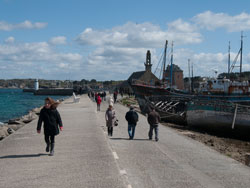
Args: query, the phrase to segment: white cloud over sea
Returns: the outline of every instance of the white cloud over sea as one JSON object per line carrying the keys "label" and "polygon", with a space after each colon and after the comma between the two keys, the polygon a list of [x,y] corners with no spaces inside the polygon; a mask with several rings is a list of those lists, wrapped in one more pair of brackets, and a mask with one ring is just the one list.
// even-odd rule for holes
{"label": "white cloud over sea", "polygon": [[[160,52],[164,47],[166,38],[169,42],[169,49],[172,40],[174,43],[174,63],[180,66],[184,71],[185,76],[188,76],[188,67],[187,62],[189,58],[194,65],[194,71],[195,75],[208,76],[213,76],[213,69],[217,69],[220,72],[226,72],[228,54],[225,52],[212,53],[208,51],[200,52],[196,52],[188,48],[189,45],[198,45],[207,41],[203,31],[208,32],[223,28],[225,31],[232,32],[246,31],[250,30],[250,14],[244,12],[237,15],[229,15],[225,13],[214,13],[210,11],[205,11],[194,16],[188,20],[180,18],[167,23],[163,26],[148,22],[140,23],[129,22],[109,28],[101,29],[97,29],[89,27],[83,29],[83,31],[79,31],[79,35],[72,41],[64,35],[53,36],[46,41],[29,43],[19,41],[12,36],[5,39],[3,43],[0,43],[0,69],[4,71],[3,76],[7,78],[12,74],[11,78],[30,78],[57,79],[68,79],[77,80],[94,78],[98,80],[114,80],[127,79],[132,72],[144,70],[144,64],[147,50],[151,51],[153,66],[154,70],[160,58]],[[18,24],[12,24],[0,21],[0,30],[8,31],[16,29],[41,29],[47,26],[47,23],[25,21]],[[243,59],[246,63],[243,68],[250,69],[250,53],[245,53]],[[88,49],[88,50],[73,52],[69,49],[74,45],[76,50],[77,48]],[[69,46],[66,51],[56,47],[58,45]],[[232,57],[236,57],[236,53],[232,52]]]}

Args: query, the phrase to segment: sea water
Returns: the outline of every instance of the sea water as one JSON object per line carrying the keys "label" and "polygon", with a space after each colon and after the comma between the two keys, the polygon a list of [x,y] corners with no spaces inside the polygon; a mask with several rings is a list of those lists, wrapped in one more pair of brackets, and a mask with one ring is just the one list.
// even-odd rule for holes
{"label": "sea water", "polygon": [[[34,108],[43,106],[44,104],[44,99],[49,96],[37,96],[32,93],[28,92],[23,92],[22,89],[0,89],[0,125],[5,122],[6,122],[11,119],[20,117],[24,115],[28,114],[28,112]],[[50,96],[52,98],[55,100],[64,98],[67,96]]]}

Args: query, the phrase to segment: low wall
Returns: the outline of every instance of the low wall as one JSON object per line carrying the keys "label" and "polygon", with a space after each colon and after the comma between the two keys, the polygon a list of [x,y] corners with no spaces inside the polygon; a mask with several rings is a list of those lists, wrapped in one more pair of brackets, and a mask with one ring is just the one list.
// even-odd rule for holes
{"label": "low wall", "polygon": [[34,91],[34,95],[72,95],[73,93],[73,89],[71,88],[66,88],[68,89],[63,88],[59,89],[58,88],[56,89],[41,89]]}

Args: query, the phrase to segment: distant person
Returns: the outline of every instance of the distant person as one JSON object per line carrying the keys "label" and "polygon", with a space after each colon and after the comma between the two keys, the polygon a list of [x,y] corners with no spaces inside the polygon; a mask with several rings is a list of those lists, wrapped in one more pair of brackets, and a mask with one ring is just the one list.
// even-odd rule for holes
{"label": "distant person", "polygon": [[97,102],[96,100],[97,104],[97,111],[100,111],[100,107],[102,100],[99,94],[97,97]]}
{"label": "distant person", "polygon": [[109,101],[109,105],[112,105],[113,107],[114,101],[113,99],[110,95]]}
{"label": "distant person", "polygon": [[104,101],[106,101],[106,92],[104,91],[103,93]]}
{"label": "distant person", "polygon": [[151,112],[149,114],[147,120],[150,126],[150,127],[148,135],[150,140],[152,140],[153,133],[153,129],[155,133],[155,141],[158,141],[159,140],[158,133],[158,125],[160,121],[160,114],[159,116],[158,112],[155,111],[155,108],[153,108]]}
{"label": "distant person", "polygon": [[105,116],[106,124],[109,137],[110,136],[114,135],[113,134],[113,130],[114,124],[116,120],[115,111],[113,108],[113,104],[112,106],[111,103],[106,111]]}
{"label": "distant person", "polygon": [[98,93],[96,91],[95,96],[95,101],[97,102]]}
{"label": "distant person", "polygon": [[59,134],[59,128],[62,132],[63,128],[63,126],[61,118],[59,113],[56,109],[59,103],[60,102],[55,102],[54,100],[49,97],[45,99],[45,104],[43,108],[41,109],[37,126],[37,133],[40,133],[41,131],[42,121],[43,123],[44,131],[46,146],[46,152],[49,152],[50,150],[50,154],[48,155],[52,156],[54,155],[55,137],[55,136]]}
{"label": "distant person", "polygon": [[129,139],[133,139],[134,137],[136,125],[138,121],[138,116],[137,112],[134,111],[134,107],[132,106],[130,106],[130,110],[126,113],[125,118],[128,122],[128,129]]}
{"label": "distant person", "polygon": [[114,99],[114,103],[116,103],[118,92],[116,90],[113,95]]}

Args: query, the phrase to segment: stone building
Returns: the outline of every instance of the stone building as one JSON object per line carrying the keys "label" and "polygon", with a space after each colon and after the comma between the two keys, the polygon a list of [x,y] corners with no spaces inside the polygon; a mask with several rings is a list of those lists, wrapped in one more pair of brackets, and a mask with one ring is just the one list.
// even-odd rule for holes
{"label": "stone building", "polygon": [[129,86],[133,83],[139,83],[153,85],[158,82],[159,84],[159,79],[153,74],[151,70],[152,66],[151,61],[151,55],[150,50],[148,50],[146,56],[146,62],[144,63],[145,67],[145,70],[143,71],[133,72],[128,79],[129,80],[124,81],[120,86],[120,89],[125,91],[129,91],[132,92],[132,88]]}
{"label": "stone building", "polygon": [[140,71],[132,73],[130,77],[129,76],[128,81],[130,84],[135,81],[147,84],[154,85],[155,85],[156,82],[159,82],[159,79],[152,73],[151,68],[152,67],[151,60],[151,54],[149,50],[148,49],[146,56],[146,62],[144,63],[145,67],[145,69],[144,71]]}
{"label": "stone building", "polygon": [[[179,66],[174,64],[172,64],[173,68],[172,69],[172,87],[176,89],[184,90],[184,85],[183,74],[183,70],[181,70]],[[172,66],[168,65],[166,70],[164,74],[165,75],[165,79],[168,85],[170,86],[171,78],[170,80],[171,71],[171,67]]]}

